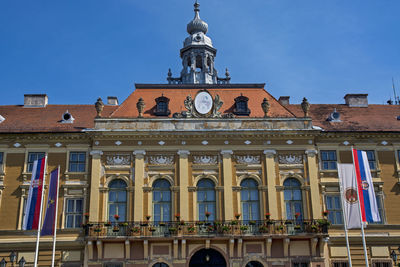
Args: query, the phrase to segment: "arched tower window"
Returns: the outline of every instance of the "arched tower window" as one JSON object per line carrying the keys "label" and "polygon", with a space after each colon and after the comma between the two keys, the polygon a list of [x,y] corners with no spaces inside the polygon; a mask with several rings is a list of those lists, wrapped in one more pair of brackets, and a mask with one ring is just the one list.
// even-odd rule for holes
{"label": "arched tower window", "polygon": [[170,184],[167,180],[163,179],[158,179],[160,180],[156,180],[153,184],[153,218],[154,222],[166,222],[171,220],[171,197]]}
{"label": "arched tower window", "polygon": [[241,193],[242,215],[242,219],[245,221],[254,220],[258,220],[260,219],[259,212],[260,214],[259,197],[258,188],[258,184],[255,180],[248,178],[249,179],[244,179],[241,183]]}
{"label": "arched tower window", "polygon": [[248,107],[248,102],[249,98],[245,96],[241,95],[241,96],[235,98],[235,107],[233,111],[233,112],[235,115],[244,116],[249,116],[250,112],[251,112],[249,108]]}
{"label": "arched tower window", "polygon": [[[200,221],[204,221],[208,219],[208,221],[214,221],[216,218],[216,202],[215,189],[215,185],[213,181],[209,179],[202,179],[198,182],[197,187],[197,192],[198,212],[198,216]],[[208,218],[206,217],[206,211],[210,214]]]}
{"label": "arched tower window", "polygon": [[109,183],[108,204],[108,219],[109,221],[113,221],[115,220],[114,215],[119,215],[119,221],[126,221],[127,199],[127,193],[126,189],[127,185],[126,182],[120,179],[115,179]]}
{"label": "arched tower window", "polygon": [[170,115],[171,112],[170,111],[168,108],[169,103],[170,99],[164,96],[162,96],[155,99],[156,103],[156,106],[154,111],[154,115],[159,116],[166,116]]}
{"label": "arched tower window", "polygon": [[302,221],[303,217],[303,209],[301,186],[300,182],[297,179],[293,178],[289,178],[284,181],[283,186],[284,184],[284,200],[286,208],[286,215],[287,219],[291,219],[291,220],[296,218],[296,213],[299,215],[297,219]]}

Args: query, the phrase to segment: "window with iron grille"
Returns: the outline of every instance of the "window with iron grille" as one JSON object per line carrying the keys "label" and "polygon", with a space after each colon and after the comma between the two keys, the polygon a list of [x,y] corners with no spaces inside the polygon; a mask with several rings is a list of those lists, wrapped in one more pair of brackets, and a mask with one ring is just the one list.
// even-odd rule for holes
{"label": "window with iron grille", "polygon": [[366,152],[369,164],[370,170],[375,170],[376,168],[376,162],[375,151],[373,150],[367,150]]}
{"label": "window with iron grille", "polygon": [[328,214],[328,220],[333,224],[343,224],[342,210],[341,205],[341,199],[339,194],[335,195],[327,195],[326,198],[326,208],[329,213]]}
{"label": "window with iron grille", "polygon": [[332,150],[323,150],[319,153],[321,153],[321,168],[324,170],[336,170],[337,168],[337,160],[336,151]]}
{"label": "window with iron grille", "polygon": [[348,262],[342,261],[334,261],[336,262],[332,262],[332,267],[348,267]]}
{"label": "window with iron grille", "polygon": [[305,262],[294,262],[296,263],[292,263],[292,267],[309,267],[309,263]]}
{"label": "window with iron grille", "polygon": [[65,218],[66,218],[65,228],[77,228],[81,227],[82,221],[83,202],[83,198],[77,198],[75,199],[67,199],[66,202]]}
{"label": "window with iron grille", "polygon": [[28,172],[32,172],[33,168],[34,161],[45,157],[45,152],[29,152],[28,155],[27,170]]}
{"label": "window with iron grille", "polygon": [[375,262],[373,263],[373,267],[392,267],[392,263],[389,261],[381,261],[379,262]]}
{"label": "window with iron grille", "polygon": [[86,152],[70,152],[69,157],[69,172],[85,172],[86,164]]}

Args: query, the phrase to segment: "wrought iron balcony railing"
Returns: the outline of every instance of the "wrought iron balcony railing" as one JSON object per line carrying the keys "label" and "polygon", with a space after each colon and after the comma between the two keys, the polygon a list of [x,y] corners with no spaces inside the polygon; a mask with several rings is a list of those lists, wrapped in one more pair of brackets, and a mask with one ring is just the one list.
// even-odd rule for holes
{"label": "wrought iron balcony railing", "polygon": [[229,221],[196,221],[188,222],[184,221],[164,222],[109,222],[89,223],[84,225],[86,236],[97,237],[127,236],[148,237],[160,237],[183,236],[230,236],[234,235],[239,236],[272,235],[290,235],[313,234],[327,234],[329,222],[324,219],[320,220],[268,220],[246,221],[237,220]]}

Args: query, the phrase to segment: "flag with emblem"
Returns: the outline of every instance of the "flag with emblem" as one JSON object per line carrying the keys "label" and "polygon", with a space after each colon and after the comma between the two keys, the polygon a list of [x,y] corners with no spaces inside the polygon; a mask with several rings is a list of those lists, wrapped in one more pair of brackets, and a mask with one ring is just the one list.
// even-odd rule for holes
{"label": "flag with emblem", "polygon": [[28,196],[25,209],[25,215],[23,223],[23,230],[37,230],[39,225],[39,219],[41,211],[41,207],[43,188],[45,170],[46,162],[46,157],[39,159],[34,161],[32,171],[31,183],[30,184]]}
{"label": "flag with emblem", "polygon": [[50,235],[54,235],[54,231],[56,219],[56,214],[58,195],[59,168],[58,170],[58,168],[51,172],[50,176],[50,180],[48,196],[46,210],[45,217],[43,225],[41,232],[41,236]]}
{"label": "flag with emblem", "polygon": [[360,213],[357,192],[357,184],[353,164],[338,164],[338,174],[340,183],[341,193],[343,201],[342,200],[343,206],[343,212],[345,225],[348,229],[361,228]]}
{"label": "flag with emblem", "polygon": [[381,220],[379,214],[378,206],[377,205],[371,173],[368,160],[367,153],[364,151],[353,149],[353,159],[356,179],[357,181],[358,191],[360,202],[361,214],[363,222],[378,222]]}

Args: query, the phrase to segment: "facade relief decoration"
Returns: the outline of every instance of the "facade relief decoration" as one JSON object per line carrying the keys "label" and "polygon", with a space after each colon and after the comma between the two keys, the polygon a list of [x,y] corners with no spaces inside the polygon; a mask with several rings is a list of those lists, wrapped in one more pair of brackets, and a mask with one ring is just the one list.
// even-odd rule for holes
{"label": "facade relief decoration", "polygon": [[174,156],[172,155],[152,155],[153,156],[148,156],[147,161],[149,164],[154,165],[172,165],[174,162]]}
{"label": "facade relief decoration", "polygon": [[131,161],[131,159],[130,155],[126,154],[127,155],[116,154],[118,155],[107,155],[106,158],[106,165],[120,166],[129,165],[130,165]]}
{"label": "facade relief decoration", "polygon": [[287,154],[283,155],[278,155],[278,160],[279,164],[290,164],[288,165],[295,164],[301,164],[303,163],[303,159],[302,155],[290,154]]}
{"label": "facade relief decoration", "polygon": [[260,158],[260,156],[252,155],[236,155],[235,158],[237,163],[242,164],[259,164],[261,163]]}
{"label": "facade relief decoration", "polygon": [[209,164],[218,164],[218,156],[216,155],[202,155],[200,156],[193,156],[193,163],[196,164],[206,165]]}

